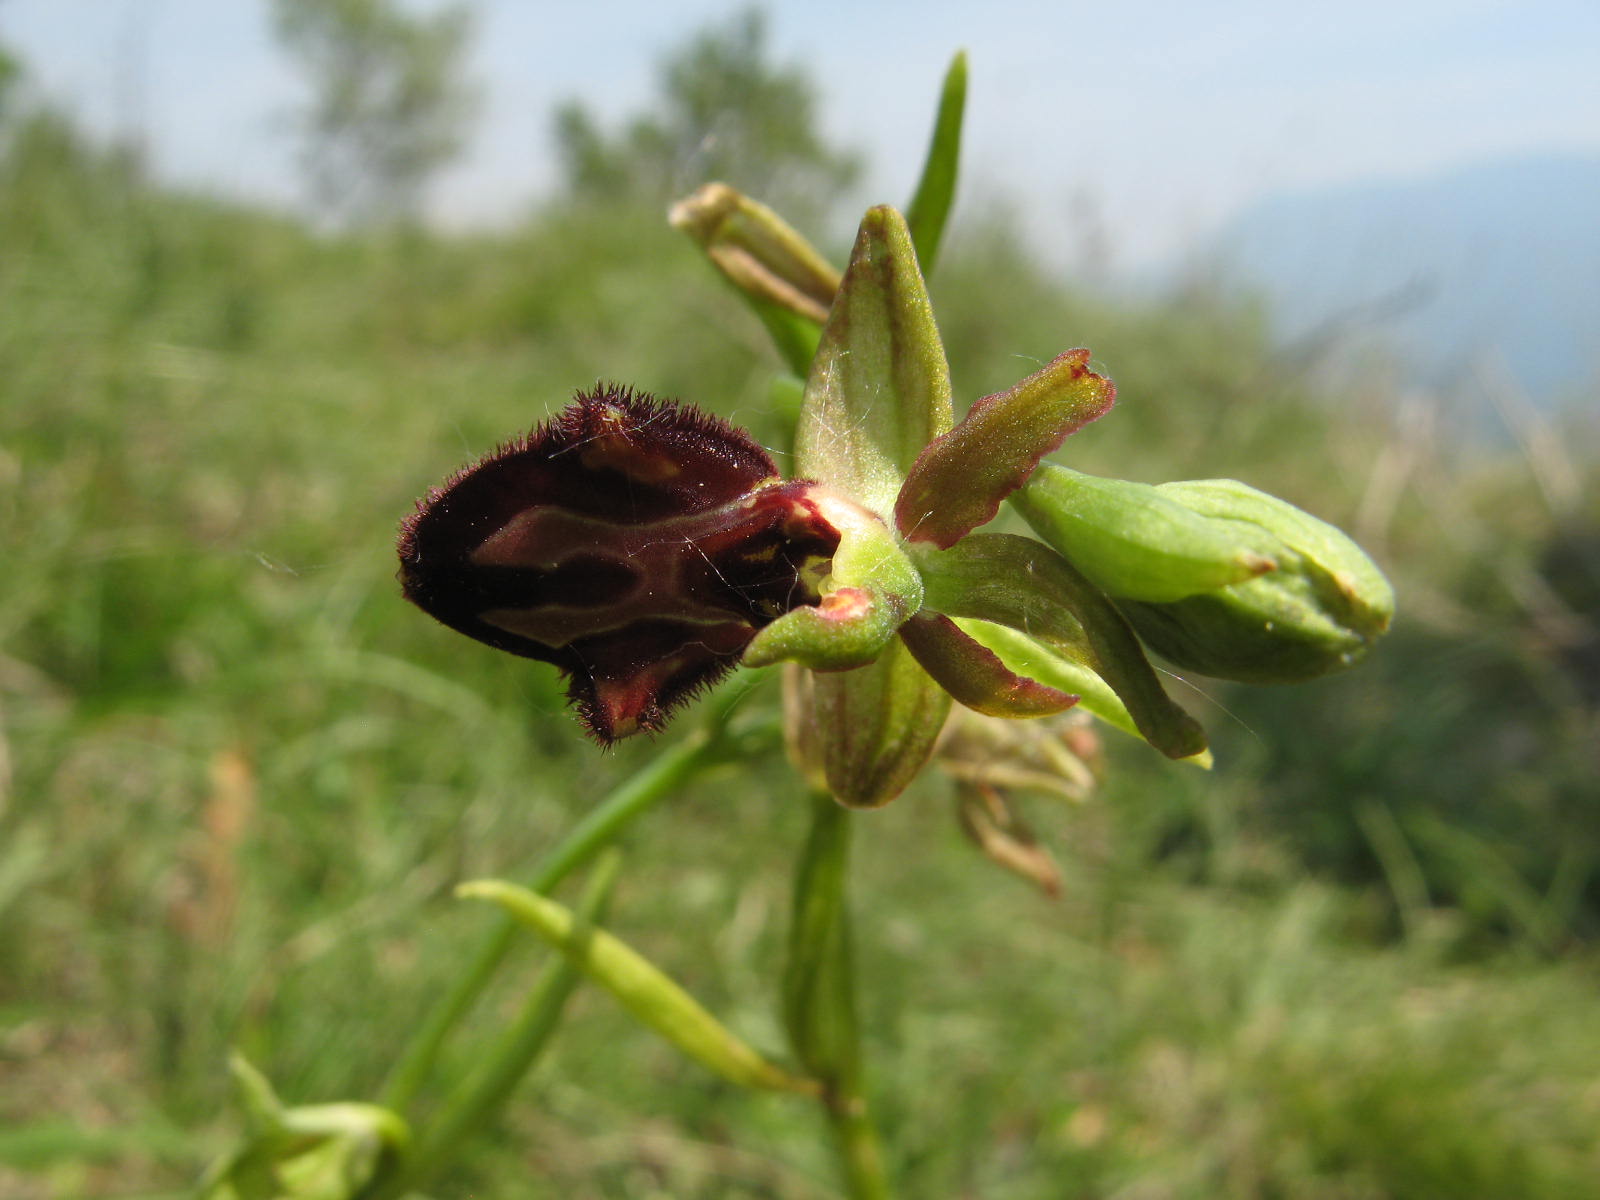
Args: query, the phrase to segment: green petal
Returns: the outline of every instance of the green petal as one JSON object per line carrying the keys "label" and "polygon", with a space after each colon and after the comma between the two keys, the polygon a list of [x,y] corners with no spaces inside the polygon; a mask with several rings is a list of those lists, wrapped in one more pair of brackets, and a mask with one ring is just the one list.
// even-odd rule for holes
{"label": "green petal", "polygon": [[1115,727],[1136,737],[1142,736],[1127,709],[1106,681],[1076,658],[1008,626],[964,617],[955,623],[963,632],[996,655],[1008,669],[1049,686],[1078,695],[1083,708]]}
{"label": "green petal", "polygon": [[842,286],[831,312],[808,377],[796,442],[797,476],[832,486],[890,521],[900,485],[925,445],[950,428],[952,421],[949,375],[942,345],[905,219],[891,207],[871,208],[862,222]]}
{"label": "green petal", "polygon": [[1079,697],[1012,672],[996,655],[962,631],[952,620],[939,614],[925,613],[913,617],[900,630],[901,638],[923,669],[958,702],[984,715],[1005,718],[1033,718],[1061,712],[1075,704]]}
{"label": "green petal", "polygon": [[925,581],[925,608],[955,617],[976,618],[1010,626],[1083,663],[1112,688],[1131,716],[1141,736],[1170,758],[1188,758],[1205,751],[1205,736],[1197,722],[1167,697],[1127,621],[1107,597],[1058,554],[1041,543],[1015,535],[983,534],[968,536],[949,550],[916,549],[914,559]]}
{"label": "green petal", "polygon": [[1088,369],[1089,350],[1079,349],[1066,352],[1007,391],[980,398],[959,424],[926,447],[915,463],[896,500],[896,525],[907,538],[946,547],[995,516],[1001,501],[1029,480],[1042,457],[1056,449],[1066,436],[1110,409],[1116,392],[1112,382]]}
{"label": "green petal", "polygon": [[[956,623],[964,632],[997,655],[1008,668],[1046,685],[1079,694],[1082,708],[1116,728],[1135,737],[1143,737],[1135,721],[1110,685],[1091,669],[1058,646],[1050,646],[1017,630],[986,621],[963,619]],[[1181,760],[1208,769],[1213,765],[1210,750],[1202,750]]]}
{"label": "green petal", "polygon": [[840,541],[820,590],[820,603],[795,608],[761,629],[746,647],[741,661],[754,668],[789,660],[815,670],[842,670],[870,664],[890,643],[899,627],[922,605],[922,580],[888,528],[877,516],[827,489],[813,489],[810,494],[821,516],[840,531]]}

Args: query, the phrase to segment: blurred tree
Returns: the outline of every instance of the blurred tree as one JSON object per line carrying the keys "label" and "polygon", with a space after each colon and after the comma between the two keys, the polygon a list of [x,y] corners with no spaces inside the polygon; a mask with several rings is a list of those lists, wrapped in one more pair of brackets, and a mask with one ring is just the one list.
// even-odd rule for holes
{"label": "blurred tree", "polygon": [[0,42],[0,119],[6,115],[9,96],[13,86],[22,73],[20,63],[4,44]]}
{"label": "blurred tree", "polygon": [[794,219],[818,218],[860,173],[859,156],[828,145],[817,127],[817,91],[803,68],[769,61],[765,15],[749,8],[722,25],[707,28],[662,60],[657,101],[617,132],[608,134],[580,101],[567,102],[556,111],[555,132],[569,193],[582,200],[660,205],[702,183],[716,178],[779,206]]}
{"label": "blurred tree", "polygon": [[407,221],[417,216],[429,178],[460,151],[476,99],[474,90],[462,80],[462,61],[471,28],[468,10],[454,3],[429,15],[410,15],[394,0],[272,0],[278,37],[311,85],[313,95],[303,119],[304,160],[313,201],[324,219],[349,224]]}

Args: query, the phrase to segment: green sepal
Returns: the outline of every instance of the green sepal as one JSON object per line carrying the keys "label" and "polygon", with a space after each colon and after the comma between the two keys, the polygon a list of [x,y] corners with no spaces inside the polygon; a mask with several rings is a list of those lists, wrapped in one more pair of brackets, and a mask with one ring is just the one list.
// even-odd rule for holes
{"label": "green sepal", "polygon": [[958,51],[952,59],[944,78],[932,136],[917,187],[905,214],[913,242],[924,272],[932,273],[957,185],[968,74],[967,59],[964,51]]}
{"label": "green sepal", "polygon": [[913,617],[902,626],[899,635],[913,656],[934,681],[964,706],[987,716],[1012,719],[1026,719],[1057,714],[1077,703],[1079,697],[1010,670],[998,656],[962,631],[952,619],[936,613],[923,613]]}
{"label": "green sepal", "polygon": [[993,519],[1001,502],[1030,479],[1043,456],[1055,450],[1068,435],[1110,410],[1116,393],[1111,381],[1089,370],[1089,350],[1068,351],[1006,391],[980,398],[961,422],[926,447],[918,457],[895,501],[896,525],[906,538],[947,548],[976,527]]}
{"label": "green sepal", "polygon": [[1273,569],[1276,561],[1261,549],[1262,539],[1234,522],[1218,522],[1184,504],[1162,487],[1090,475],[1046,463],[1010,501],[1039,537],[1066,556],[1084,575],[1113,597],[1166,603],[1247,580]]}
{"label": "green sepal", "polygon": [[1128,623],[1109,598],[1051,548],[1023,536],[975,533],[946,551],[913,545],[914,561],[925,583],[924,608],[951,616],[983,619],[1017,629],[1085,665],[1108,684],[1127,709],[1141,737],[1170,758],[1190,758],[1205,751],[1207,741],[1199,724],[1167,696]]}
{"label": "green sepal", "polygon": [[611,993],[640,1022],[660,1034],[687,1055],[730,1082],[749,1088],[815,1094],[816,1081],[796,1076],[771,1063],[721,1023],[676,982],[625,943],[602,929],[584,926],[567,907],[520,886],[498,880],[481,880],[460,885],[455,891],[459,897],[491,900],[572,960],[589,979]]}
{"label": "green sepal", "polygon": [[829,573],[820,586],[820,603],[797,607],[762,628],[748,644],[741,659],[745,666],[759,667],[790,660],[817,671],[847,670],[872,662],[892,640],[900,626],[922,605],[922,580],[890,530],[874,514],[824,488],[810,493],[820,514],[840,532],[840,542],[832,558]]}
{"label": "green sepal", "polygon": [[949,368],[905,219],[889,206],[870,209],[861,224],[849,264],[810,369],[796,439],[796,475],[835,488],[889,521],[900,486],[925,445],[952,426]]}
{"label": "green sepal", "polygon": [[807,760],[803,768],[807,774],[818,775],[834,798],[849,808],[875,808],[887,803],[901,793],[929,760],[951,706],[951,697],[921,668],[898,637],[872,663],[856,670],[824,673],[806,672],[799,674],[794,710],[800,727],[793,740]]}

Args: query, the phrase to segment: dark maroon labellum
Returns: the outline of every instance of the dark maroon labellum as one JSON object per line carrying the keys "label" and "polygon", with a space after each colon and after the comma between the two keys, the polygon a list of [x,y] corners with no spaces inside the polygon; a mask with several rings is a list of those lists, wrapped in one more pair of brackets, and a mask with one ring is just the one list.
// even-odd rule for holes
{"label": "dark maroon labellum", "polygon": [[569,677],[569,695],[585,725],[601,743],[660,728],[673,708],[725,674],[757,630],[798,605],[817,603],[816,583],[838,544],[838,533],[817,513],[807,482],[782,482],[767,452],[743,432],[694,408],[611,385],[582,394],[558,417],[454,476],[429,494],[405,522],[398,542],[404,595],[443,624],[502,650],[554,664]]}

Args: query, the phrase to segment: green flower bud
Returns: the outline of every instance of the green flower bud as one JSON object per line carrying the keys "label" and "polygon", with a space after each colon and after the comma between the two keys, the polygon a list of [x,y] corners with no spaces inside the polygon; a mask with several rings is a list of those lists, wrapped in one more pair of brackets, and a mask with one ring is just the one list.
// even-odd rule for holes
{"label": "green flower bud", "polygon": [[713,264],[741,295],[766,328],[792,372],[803,377],[817,348],[818,334],[840,285],[840,274],[804,238],[773,211],[722,183],[709,183],[673,206],[668,219],[702,247]]}
{"label": "green flower bud", "polygon": [[1301,682],[1353,665],[1388,627],[1394,611],[1394,594],[1387,580],[1361,548],[1339,530],[1278,499],[1234,480],[1206,480],[1161,485],[1154,490],[1222,530],[1230,530],[1273,560],[1276,568],[1258,577],[1167,603],[1121,599],[1118,604],[1147,646],[1179,666],[1205,675],[1253,683]]}
{"label": "green flower bud", "polygon": [[1273,569],[1274,559],[1256,549],[1261,534],[1249,526],[1212,520],[1154,486],[1079,473],[1051,463],[1040,466],[1028,484],[1010,499],[1038,535],[1068,558],[1087,577],[1114,598],[1166,603],[1244,581]]}
{"label": "green flower bud", "polygon": [[669,222],[696,240],[727,279],[753,300],[787,310],[820,326],[825,320],[840,283],[840,273],[774,211],[722,183],[709,183],[672,207]]}

